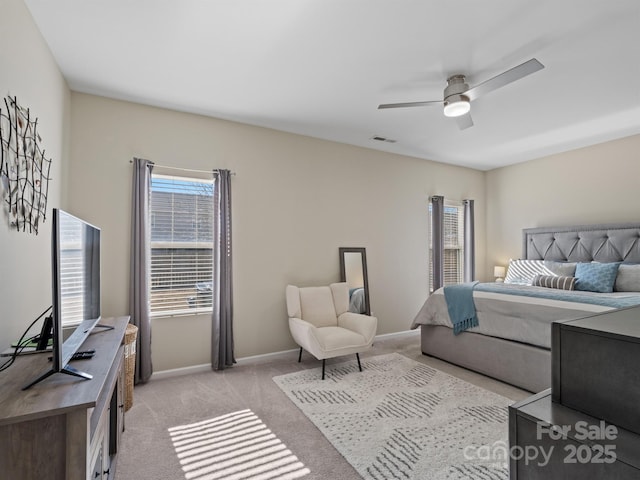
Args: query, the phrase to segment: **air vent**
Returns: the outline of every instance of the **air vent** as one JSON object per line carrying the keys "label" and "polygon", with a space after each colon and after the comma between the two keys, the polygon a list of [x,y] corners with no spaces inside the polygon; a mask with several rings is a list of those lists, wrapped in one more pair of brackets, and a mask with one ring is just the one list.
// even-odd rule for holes
{"label": "air vent", "polygon": [[392,143],[396,143],[396,140],[386,138],[381,136],[376,135],[370,138],[373,140],[383,142]]}

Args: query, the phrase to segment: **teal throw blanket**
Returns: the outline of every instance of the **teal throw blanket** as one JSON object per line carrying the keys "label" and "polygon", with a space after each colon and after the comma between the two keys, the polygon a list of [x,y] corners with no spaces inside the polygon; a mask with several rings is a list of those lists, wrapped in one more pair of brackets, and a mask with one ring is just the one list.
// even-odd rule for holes
{"label": "teal throw blanket", "polygon": [[444,286],[444,294],[450,319],[453,325],[454,335],[457,335],[466,329],[478,326],[478,321],[475,306],[473,299],[473,289],[479,283],[476,281],[472,282],[448,286]]}

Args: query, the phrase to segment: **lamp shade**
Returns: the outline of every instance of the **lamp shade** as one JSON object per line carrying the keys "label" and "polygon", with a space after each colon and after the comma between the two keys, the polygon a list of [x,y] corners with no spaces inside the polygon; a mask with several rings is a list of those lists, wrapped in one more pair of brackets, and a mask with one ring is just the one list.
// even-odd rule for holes
{"label": "lamp shade", "polygon": [[505,267],[503,266],[494,266],[494,277],[499,278],[501,278],[505,276]]}

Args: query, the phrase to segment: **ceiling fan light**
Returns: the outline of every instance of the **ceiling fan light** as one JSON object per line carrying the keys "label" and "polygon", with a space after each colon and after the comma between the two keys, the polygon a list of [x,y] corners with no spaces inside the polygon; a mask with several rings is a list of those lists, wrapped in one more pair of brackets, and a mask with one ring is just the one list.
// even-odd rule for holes
{"label": "ceiling fan light", "polygon": [[452,95],[445,100],[444,109],[444,115],[448,117],[458,117],[467,114],[470,110],[470,103],[469,98],[464,95]]}

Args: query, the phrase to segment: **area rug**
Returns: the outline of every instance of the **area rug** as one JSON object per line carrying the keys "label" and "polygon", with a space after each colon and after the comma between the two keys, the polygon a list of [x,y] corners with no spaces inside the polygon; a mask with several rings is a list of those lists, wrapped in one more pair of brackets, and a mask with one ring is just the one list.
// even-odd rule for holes
{"label": "area rug", "polygon": [[186,479],[191,480],[289,480],[303,477],[310,472],[253,412],[247,409],[196,423],[169,428],[170,435]]}
{"label": "area rug", "polygon": [[320,368],[273,377],[275,382],[293,402],[314,424],[365,480],[411,479],[420,480],[468,479],[503,480],[508,478],[507,440],[508,436],[508,406],[512,401],[399,354],[394,353],[370,358],[362,362],[363,372],[359,372],[356,360],[327,367],[326,380],[321,380]]}

